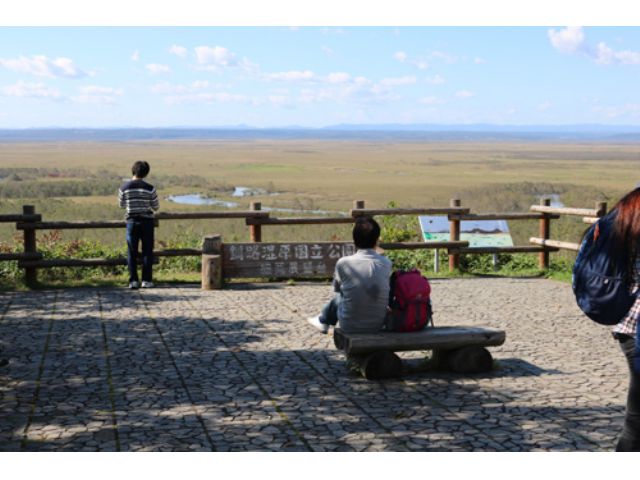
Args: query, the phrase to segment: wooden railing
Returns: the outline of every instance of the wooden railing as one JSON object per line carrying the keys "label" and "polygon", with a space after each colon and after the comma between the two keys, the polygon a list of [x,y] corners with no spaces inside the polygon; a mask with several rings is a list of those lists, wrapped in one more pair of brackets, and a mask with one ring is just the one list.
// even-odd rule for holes
{"label": "wooden railing", "polygon": [[[538,253],[540,268],[545,269],[549,267],[549,253],[562,249],[577,250],[580,244],[550,239],[550,222],[562,215],[573,215],[582,216],[585,223],[591,223],[606,212],[606,203],[597,203],[595,209],[561,208],[551,207],[549,199],[544,199],[541,204],[532,206],[529,213],[504,213],[472,214],[469,208],[462,207],[459,199],[451,199],[449,207],[433,208],[402,208],[366,209],[364,200],[355,201],[348,215],[337,217],[274,218],[270,216],[270,212],[262,210],[259,202],[250,203],[250,210],[176,213],[164,212],[157,214],[155,222],[189,219],[244,219],[249,229],[249,242],[262,243],[262,227],[297,225],[323,225],[352,223],[360,216],[409,215],[446,215],[449,222],[449,240],[437,242],[407,242],[381,243],[379,247],[388,250],[447,249],[450,271],[459,268],[460,254]],[[16,229],[24,232],[24,252],[0,254],[0,261],[17,260],[20,268],[24,268],[26,285],[34,285],[37,280],[37,269],[56,267],[86,267],[126,265],[126,258],[64,259],[45,259],[37,249],[36,231],[44,230],[126,228],[126,221],[42,221],[41,214],[36,214],[34,206],[24,206],[22,214],[0,215],[0,222],[16,223]],[[529,245],[502,247],[470,247],[468,242],[460,240],[460,222],[466,220],[533,220],[539,220],[539,237],[531,237]],[[156,257],[199,256],[204,252],[200,249],[166,249],[153,252]]]}
{"label": "wooden railing", "polygon": [[[36,251],[36,240],[35,231],[29,231],[25,230],[23,243],[24,245],[24,251],[21,253],[4,253],[0,254],[0,261],[12,260],[25,261],[32,261],[41,259],[42,255]],[[35,208],[32,206],[23,206],[23,214],[9,215],[0,215],[0,222],[4,223],[23,222],[28,222],[35,223],[41,221],[41,215],[35,213]],[[29,285],[33,285],[36,281],[36,274],[34,269],[25,269],[25,282]]]}
{"label": "wooden railing", "polygon": [[[607,206],[607,202],[597,202],[593,210],[589,209],[558,207],[551,207],[549,199],[543,199],[540,205],[531,206],[531,211],[538,212],[550,218],[554,215],[562,215],[581,216],[583,222],[589,224],[594,223],[599,218],[606,214]],[[554,248],[574,251],[578,251],[581,243],[570,242],[550,239],[549,228],[549,221],[545,220],[544,226],[541,221],[539,237],[530,237],[530,243],[547,248]],[[549,265],[548,252],[545,258],[541,256],[540,267],[546,269]]]}

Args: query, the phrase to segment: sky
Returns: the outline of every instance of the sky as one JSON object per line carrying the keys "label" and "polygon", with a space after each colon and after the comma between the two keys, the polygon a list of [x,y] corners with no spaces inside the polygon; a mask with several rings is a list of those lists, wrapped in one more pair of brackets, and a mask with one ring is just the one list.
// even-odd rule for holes
{"label": "sky", "polygon": [[640,27],[495,27],[438,27],[305,26],[201,27],[39,27],[1,26],[0,31],[0,128],[69,127],[207,127],[245,125],[260,127],[302,126],[317,127],[340,124],[443,124],[552,125],[585,124],[640,125]]}

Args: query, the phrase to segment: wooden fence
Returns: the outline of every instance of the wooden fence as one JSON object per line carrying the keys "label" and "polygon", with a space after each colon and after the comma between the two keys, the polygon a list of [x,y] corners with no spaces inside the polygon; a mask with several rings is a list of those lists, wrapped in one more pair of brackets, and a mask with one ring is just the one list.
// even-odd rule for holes
{"label": "wooden fence", "polygon": [[[355,201],[348,215],[338,217],[288,218],[272,218],[269,211],[262,211],[260,202],[252,202],[248,211],[224,211],[177,213],[162,212],[156,215],[156,223],[181,219],[244,219],[248,229],[249,243],[262,243],[262,227],[296,225],[324,225],[352,223],[360,216],[407,215],[447,215],[449,223],[449,240],[438,242],[409,242],[381,243],[380,247],[386,250],[447,249],[450,271],[459,268],[460,254],[538,253],[540,269],[549,268],[549,253],[563,249],[577,251],[580,244],[550,239],[550,222],[564,214],[582,216],[585,223],[591,223],[606,213],[606,203],[597,203],[595,209],[563,208],[551,207],[549,198],[541,200],[541,205],[532,205],[528,213],[506,213],[472,214],[470,209],[462,206],[459,199],[451,199],[449,207],[435,208],[402,208],[366,209],[364,200]],[[16,223],[16,228],[24,233],[24,250],[20,253],[0,253],[0,261],[17,260],[19,267],[25,270],[26,285],[34,285],[37,281],[37,269],[56,267],[86,267],[126,265],[126,258],[62,259],[45,259],[37,248],[36,231],[44,230],[125,228],[126,221],[43,221],[41,215],[36,213],[34,206],[24,206],[22,214],[0,215],[0,222]],[[502,247],[470,247],[468,242],[460,240],[460,222],[466,220],[533,220],[539,220],[539,236],[530,238],[530,245]],[[202,249],[166,249],[153,252],[155,257],[200,256],[204,253]],[[256,266],[253,273],[259,273],[260,269]],[[234,244],[225,244],[232,248]]]}

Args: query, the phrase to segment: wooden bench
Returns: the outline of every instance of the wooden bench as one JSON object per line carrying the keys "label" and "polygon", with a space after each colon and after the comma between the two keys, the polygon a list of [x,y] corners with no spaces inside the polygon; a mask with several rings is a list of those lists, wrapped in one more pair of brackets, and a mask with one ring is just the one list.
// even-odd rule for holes
{"label": "wooden bench", "polygon": [[406,333],[385,332],[364,334],[347,334],[337,327],[334,331],[334,345],[347,355],[348,360],[368,379],[392,378],[400,376],[403,369],[402,360],[393,352],[408,351],[433,350],[430,368],[451,371],[458,373],[476,373],[492,370],[493,359],[490,353],[485,347],[502,345],[506,337],[505,331],[496,329],[475,327],[445,326],[428,328],[420,332]]}

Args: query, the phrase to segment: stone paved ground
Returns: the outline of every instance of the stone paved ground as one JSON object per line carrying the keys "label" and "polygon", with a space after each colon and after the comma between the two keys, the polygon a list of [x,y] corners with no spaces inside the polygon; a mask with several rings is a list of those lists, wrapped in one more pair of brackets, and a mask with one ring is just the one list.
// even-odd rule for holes
{"label": "stone paved ground", "polygon": [[[541,279],[466,279],[432,281],[436,325],[477,325],[506,329],[507,343],[492,350],[499,368],[492,373],[476,375],[414,374],[395,381],[369,382],[346,371],[342,354],[334,349],[331,339],[307,326],[303,318],[317,311],[332,293],[329,285],[244,285],[221,291],[202,291],[196,286],[135,291],[120,289],[83,289],[0,294],[0,342],[11,363],[0,369],[0,451],[431,451],[610,451],[622,421],[628,377],[623,356],[605,328],[592,324],[575,308],[570,286]],[[417,362],[423,353],[404,354],[410,363]]]}

